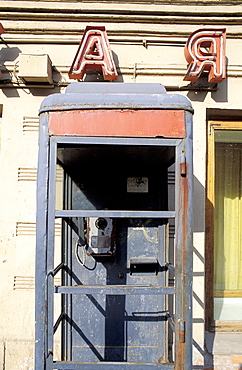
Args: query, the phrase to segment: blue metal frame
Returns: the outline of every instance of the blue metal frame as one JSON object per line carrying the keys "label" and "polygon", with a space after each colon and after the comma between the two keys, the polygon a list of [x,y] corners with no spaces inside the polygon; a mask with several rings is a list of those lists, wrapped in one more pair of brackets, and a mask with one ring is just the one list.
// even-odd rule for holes
{"label": "blue metal frame", "polygon": [[[188,370],[192,369],[192,193],[193,186],[192,169],[192,108],[187,99],[178,95],[166,95],[160,86],[152,93],[152,83],[147,90],[147,84],[122,87],[123,91],[119,94],[120,84],[109,84],[108,91],[105,96],[101,90],[105,88],[103,84],[99,93],[90,93],[96,89],[97,85],[87,84],[89,92],[85,94],[85,89],[80,93],[74,83],[74,88],[68,90],[67,94],[50,96],[42,103],[40,111],[40,127],[37,198],[37,235],[36,258],[36,335],[35,370],[69,369],[124,369],[128,367],[140,369],[163,369]],[[65,297],[71,295],[73,291],[83,294],[88,294],[101,288],[105,294],[175,294],[176,305],[175,326],[175,351],[176,357],[175,364],[102,363],[76,363],[70,361],[57,363],[53,362],[53,319],[54,293],[67,293]],[[135,288],[127,286],[96,286],[60,287],[54,288],[54,275],[61,267],[54,268],[54,228],[55,218],[74,217],[100,217],[124,217],[175,218],[176,222],[176,279],[175,288],[161,287],[156,288],[140,286]],[[75,210],[55,211],[55,176],[57,144],[78,144],[121,145],[141,145],[172,146],[176,148],[176,205],[174,211],[157,212],[153,211],[119,211]],[[135,109],[183,109],[185,113],[186,127],[186,139],[135,138],[67,137],[49,137],[48,130],[48,112],[60,110],[81,109],[95,109],[103,108],[108,109],[130,108]],[[185,165],[185,173],[181,173],[181,165]],[[131,88],[131,93],[127,93]]]}
{"label": "blue metal frame", "polygon": [[132,370],[172,370],[174,369],[174,365],[168,364],[167,365],[155,364],[145,363],[147,364],[133,363],[112,363],[104,362],[106,363],[99,362],[85,363],[81,362],[77,363],[69,362],[61,362],[63,363],[58,363],[54,364],[53,369],[63,370],[61,369],[70,370],[93,370],[94,366],[99,370],[117,370],[115,369],[122,370],[127,370],[127,368],[131,369]]}
{"label": "blue metal frame", "polygon": [[36,297],[35,304],[35,315],[36,319],[35,326],[35,339],[36,344],[35,349],[35,369],[45,369],[46,355],[47,351],[46,342],[46,304],[47,300],[46,283],[46,274],[47,268],[46,263],[47,241],[47,235],[48,231],[47,224],[48,202],[48,188],[49,168],[48,164],[49,160],[49,149],[48,126],[48,114],[46,113],[42,115],[42,121],[39,130],[39,146],[41,149],[41,155],[39,155],[38,164],[38,168],[41,169],[41,175],[38,175],[37,190],[37,202],[38,206],[36,224],[36,233],[37,237],[36,244],[36,267],[35,284]]}

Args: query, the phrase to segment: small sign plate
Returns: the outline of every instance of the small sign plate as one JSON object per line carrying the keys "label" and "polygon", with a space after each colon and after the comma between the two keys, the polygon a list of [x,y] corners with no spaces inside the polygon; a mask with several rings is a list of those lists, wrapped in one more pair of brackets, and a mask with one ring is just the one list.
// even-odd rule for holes
{"label": "small sign plate", "polygon": [[128,177],[127,180],[127,192],[130,193],[148,193],[148,177]]}

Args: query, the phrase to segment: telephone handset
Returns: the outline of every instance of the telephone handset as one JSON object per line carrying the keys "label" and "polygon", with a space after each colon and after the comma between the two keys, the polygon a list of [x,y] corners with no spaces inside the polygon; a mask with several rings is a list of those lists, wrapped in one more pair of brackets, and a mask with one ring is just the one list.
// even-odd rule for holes
{"label": "telephone handset", "polygon": [[114,223],[114,219],[107,217],[87,217],[86,239],[87,243],[86,247],[88,255],[97,256],[111,256],[115,254],[116,244],[115,246]]}

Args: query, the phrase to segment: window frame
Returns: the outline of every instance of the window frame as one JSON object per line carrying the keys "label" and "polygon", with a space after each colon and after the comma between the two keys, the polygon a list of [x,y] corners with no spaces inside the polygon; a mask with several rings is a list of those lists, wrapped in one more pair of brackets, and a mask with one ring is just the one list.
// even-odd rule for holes
{"label": "window frame", "polygon": [[222,121],[210,120],[207,125],[207,156],[206,161],[207,165],[206,174],[206,192],[205,215],[205,262],[206,260],[205,269],[205,330],[210,331],[230,331],[242,332],[242,320],[227,320],[229,321],[221,320],[214,320],[214,215],[215,193],[215,184],[214,180],[215,176],[215,130],[242,130],[242,121]]}

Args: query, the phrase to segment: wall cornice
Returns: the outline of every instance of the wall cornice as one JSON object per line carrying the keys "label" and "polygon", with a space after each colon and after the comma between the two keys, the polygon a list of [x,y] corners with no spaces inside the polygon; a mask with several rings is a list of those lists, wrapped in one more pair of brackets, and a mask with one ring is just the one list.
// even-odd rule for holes
{"label": "wall cornice", "polygon": [[[84,4],[92,3],[94,1],[92,0],[44,0],[36,2],[29,0],[22,1],[14,0],[11,1],[5,0],[5,7],[13,4],[14,2],[16,6],[23,5],[21,6],[31,7],[42,6],[47,7],[56,6],[56,2],[59,6],[65,7],[67,3],[69,7],[77,7]],[[242,5],[242,1],[240,0],[192,0],[188,1],[184,0],[172,0],[172,5],[187,5],[185,6],[214,5],[218,6],[222,5],[225,6],[238,5]],[[111,0],[100,0],[98,4],[123,4],[127,3],[161,5],[171,5],[171,0]]]}
{"label": "wall cornice", "polygon": [[0,3],[0,14],[1,20],[34,21],[36,20],[46,22],[51,21],[55,22],[62,21],[70,22],[83,21],[87,20],[97,22],[101,20],[107,21],[124,22],[157,22],[166,23],[175,22],[180,24],[185,23],[200,23],[201,21],[206,24],[212,23],[220,24],[225,22],[228,24],[237,24],[242,21],[242,5],[224,7],[222,6],[210,7],[199,6],[195,7],[184,6],[180,7],[174,6],[160,6],[156,4],[153,6],[135,6],[128,2],[125,4],[118,4],[115,7],[93,2],[92,5],[82,4],[76,9],[62,9],[38,7],[7,7]]}
{"label": "wall cornice", "polygon": [[[164,37],[187,38],[192,32],[200,27],[227,27],[227,38],[240,38],[242,34],[242,1],[216,1],[216,7],[211,0],[195,2],[175,1],[168,5],[168,1],[157,1],[153,2],[141,1],[136,4],[132,0],[115,2],[111,1],[101,1],[97,2],[89,1],[82,2],[76,1],[20,1],[0,1],[0,18],[5,30],[3,37],[6,41],[9,35],[22,35],[29,34],[29,39],[36,35],[41,35],[44,42],[48,42],[47,37],[60,35],[65,39],[64,43],[68,43],[68,36],[82,35],[87,24],[105,24],[108,32],[108,36],[116,42],[117,37],[148,37],[159,38]],[[16,36],[17,43],[22,41]],[[191,5],[196,3],[196,6]]]}
{"label": "wall cornice", "polygon": [[63,21],[68,22],[86,21],[91,22],[97,22],[101,21],[108,22],[140,22],[138,23],[148,22],[169,23],[174,22],[179,24],[188,23],[219,24],[226,22],[228,24],[237,24],[242,22],[242,1],[215,1],[205,0],[200,2],[172,1],[172,4],[168,2],[158,1],[152,2],[142,1],[138,4],[134,4],[132,0],[112,2],[108,1],[90,1],[85,2],[61,1],[4,1],[0,2],[0,16],[1,20],[26,21],[41,21],[46,22],[50,21],[57,22]]}

